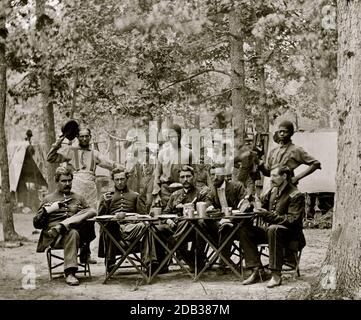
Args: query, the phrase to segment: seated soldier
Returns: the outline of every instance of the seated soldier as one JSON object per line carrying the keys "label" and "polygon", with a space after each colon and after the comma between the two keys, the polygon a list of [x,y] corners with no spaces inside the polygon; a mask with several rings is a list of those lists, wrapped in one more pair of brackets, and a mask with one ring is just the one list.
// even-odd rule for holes
{"label": "seated soldier", "polygon": [[240,243],[244,253],[246,267],[251,268],[253,271],[249,278],[243,281],[244,285],[252,284],[258,282],[265,275],[258,250],[258,244],[264,243],[268,243],[269,253],[269,267],[272,272],[272,277],[266,287],[270,288],[281,285],[281,273],[282,267],[285,261],[285,253],[291,241],[297,241],[299,249],[305,245],[305,240],[302,229],[303,225],[302,221],[305,213],[305,206],[304,197],[291,182],[292,172],[287,166],[281,166],[271,170],[271,181],[273,188],[264,196],[262,208],[255,208],[254,211],[269,225],[265,228],[245,225],[240,229]]}
{"label": "seated soldier", "polygon": [[[180,170],[179,177],[179,181],[184,186],[180,189],[172,193],[166,207],[163,212],[163,214],[177,214],[179,217],[183,215],[183,208],[185,204],[193,204],[195,208],[196,202],[202,201],[206,201],[207,193],[202,189],[195,186],[195,181],[194,170],[191,166],[183,165]],[[189,265],[191,270],[194,270],[195,250],[197,253],[197,266],[199,270],[205,265],[205,254],[204,250],[205,246],[205,242],[203,239],[199,239],[198,243],[195,242],[195,233],[191,232],[189,236],[179,248],[177,252],[185,261]],[[159,226],[160,236],[172,247],[178,240],[186,230],[186,221],[180,221],[169,219],[168,218],[164,224]],[[165,249],[158,244],[156,246],[158,259],[160,262],[165,255]],[[192,242],[192,246],[190,252],[187,248],[187,242]]]}
{"label": "seated soldier", "polygon": [[[115,191],[106,193],[101,198],[98,211],[98,215],[114,215],[118,212],[131,213],[145,214],[145,206],[138,193],[128,189],[127,184],[128,175],[122,168],[117,168],[111,171],[112,179],[114,183]],[[123,224],[116,222],[108,223],[108,229],[116,240],[130,242],[134,241],[142,232],[145,226],[142,222],[134,223],[129,223]],[[116,255],[120,255],[122,254],[103,231],[100,235],[98,257],[105,257],[105,263],[108,273],[112,270],[116,261]],[[148,241],[142,241],[138,244],[145,255],[142,256],[145,263],[149,262],[151,251],[147,246]]]}
{"label": "seated soldier", "polygon": [[[250,195],[246,195],[244,186],[239,182],[230,181],[226,179],[227,174],[225,165],[221,164],[217,165],[213,165],[210,170],[210,174],[213,185],[208,197],[207,204],[208,205],[207,212],[216,209],[222,210],[222,208],[232,207],[232,209],[237,209],[240,202],[244,198],[248,199]],[[225,218],[218,221],[208,220],[204,221],[208,229],[218,245],[219,246],[223,243],[234,227],[230,219]],[[232,241],[229,241],[222,250],[222,254],[226,257],[230,258],[231,252]],[[220,258],[220,267],[218,273],[222,274],[227,272],[224,261]],[[234,238],[236,240],[236,234]]]}
{"label": "seated soldier", "polygon": [[70,170],[64,167],[58,167],[55,172],[56,190],[44,198],[36,215],[33,220],[34,227],[38,229],[42,229],[37,248],[37,252],[43,252],[50,246],[57,249],[64,248],[64,270],[66,283],[70,285],[78,285],[80,281],[74,276],[78,268],[77,257],[80,246],[91,242],[95,237],[93,223],[84,221],[95,216],[96,212],[94,209],[90,208],[83,197],[71,191],[73,175]]}

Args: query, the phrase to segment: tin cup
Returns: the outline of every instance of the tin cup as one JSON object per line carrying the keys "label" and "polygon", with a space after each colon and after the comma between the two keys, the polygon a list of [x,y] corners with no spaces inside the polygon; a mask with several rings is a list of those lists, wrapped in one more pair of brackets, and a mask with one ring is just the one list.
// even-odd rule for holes
{"label": "tin cup", "polygon": [[189,203],[188,204],[184,204],[183,207],[183,214],[184,216],[188,216],[189,218],[193,218],[194,216],[194,210],[195,212],[193,204]]}
{"label": "tin cup", "polygon": [[207,206],[206,202],[197,202],[196,205],[196,210],[199,217],[205,217],[206,215],[206,204]]}
{"label": "tin cup", "polygon": [[232,214],[232,207],[222,207],[222,213],[223,213],[225,217],[233,215]]}
{"label": "tin cup", "polygon": [[154,207],[152,210],[153,213],[153,217],[157,218],[158,216],[162,214],[162,208],[160,207]]}

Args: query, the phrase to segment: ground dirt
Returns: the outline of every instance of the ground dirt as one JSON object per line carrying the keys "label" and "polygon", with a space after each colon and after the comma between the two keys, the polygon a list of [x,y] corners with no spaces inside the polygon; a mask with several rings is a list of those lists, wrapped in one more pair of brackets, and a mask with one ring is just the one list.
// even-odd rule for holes
{"label": "ground dirt", "polygon": [[[32,300],[36,299],[67,300],[87,299],[100,300],[114,299],[119,300],[189,300],[197,299],[212,300],[251,300],[299,299],[301,292],[308,289],[318,272],[324,258],[330,234],[330,229],[306,229],[305,234],[307,245],[303,251],[300,265],[301,277],[295,279],[292,274],[287,273],[283,274],[283,285],[268,290],[263,282],[248,286],[243,286],[240,279],[232,274],[228,274],[220,276],[213,270],[208,271],[202,276],[200,281],[195,282],[189,275],[175,267],[168,274],[160,275],[154,279],[153,284],[144,284],[140,276],[124,269],[120,271],[107,283],[103,285],[104,275],[104,267],[103,260],[96,257],[98,242],[98,238],[92,242],[92,256],[97,259],[97,264],[91,266],[91,278],[80,276],[80,285],[76,287],[71,287],[65,284],[63,276],[51,281],[49,280],[45,253],[36,253],[36,245],[40,233],[33,233],[32,214],[14,214],[15,230],[21,235],[27,237],[29,241],[23,242],[21,246],[9,247],[3,242],[0,246],[0,299],[9,299]],[[28,271],[35,271],[34,282],[26,280],[33,275]],[[0,222],[0,240],[3,240],[2,226]]]}

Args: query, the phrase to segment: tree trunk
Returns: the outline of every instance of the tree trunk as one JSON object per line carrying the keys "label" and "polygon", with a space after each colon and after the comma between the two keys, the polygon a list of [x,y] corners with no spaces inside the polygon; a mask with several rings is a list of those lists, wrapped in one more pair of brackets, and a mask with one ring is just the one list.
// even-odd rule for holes
{"label": "tree trunk", "polygon": [[262,44],[260,39],[256,39],[256,53],[258,58],[257,61],[257,71],[259,86],[259,105],[261,106],[262,114],[262,128],[263,132],[261,133],[268,133],[269,129],[269,114],[268,109],[266,103],[266,85],[265,70],[264,65],[262,48]]}
{"label": "tree trunk", "polygon": [[75,111],[76,111],[77,105],[77,88],[79,84],[79,71],[77,68],[74,75],[74,83],[72,93],[72,104],[71,109],[69,114],[69,118],[72,119],[73,119]]}
{"label": "tree trunk", "polygon": [[233,112],[233,126],[237,133],[235,143],[235,148],[237,148],[242,144],[243,144],[245,128],[245,73],[244,60],[243,39],[240,9],[236,8],[231,12],[230,11],[229,19],[231,43],[230,62],[231,60],[231,78],[232,94],[231,96]]}
{"label": "tree trunk", "polygon": [[[47,66],[46,61],[46,54],[48,39],[46,32],[46,24],[42,23],[38,23],[37,26],[39,34],[40,42],[40,48],[42,55],[42,59],[40,64],[39,69],[42,70],[40,77],[41,95],[42,106],[43,112],[44,128],[45,136],[45,142],[47,150],[50,150],[51,146],[55,141],[55,130],[54,119],[53,102],[51,94],[51,79],[52,77],[51,72]],[[49,191],[53,191],[55,188],[55,184],[53,178],[55,173],[55,169],[56,165],[48,162],[47,161],[46,165],[48,188],[49,186]],[[37,21],[41,20],[43,21],[42,17],[44,17],[45,13],[45,0],[36,0],[36,17]]]}
{"label": "tree trunk", "polygon": [[361,160],[361,35],[361,1],[338,1],[338,75],[337,82],[338,135],[338,161],[336,181],[335,210],[333,220],[332,234],[326,257],[320,274],[316,282],[311,289],[309,298],[341,298],[345,297],[352,298],[361,298],[361,216],[359,210],[361,203],[361,176],[360,172]]}
{"label": "tree trunk", "polygon": [[5,131],[6,104],[7,102],[7,86],[6,71],[7,67],[6,62],[6,36],[7,32],[5,24],[6,20],[6,14],[5,1],[0,6],[0,80],[0,159],[1,181],[1,189],[0,198],[3,227],[4,240],[9,241],[20,240],[19,236],[15,231],[12,211],[13,207],[11,199],[9,173],[9,166],[7,148],[7,141]]}

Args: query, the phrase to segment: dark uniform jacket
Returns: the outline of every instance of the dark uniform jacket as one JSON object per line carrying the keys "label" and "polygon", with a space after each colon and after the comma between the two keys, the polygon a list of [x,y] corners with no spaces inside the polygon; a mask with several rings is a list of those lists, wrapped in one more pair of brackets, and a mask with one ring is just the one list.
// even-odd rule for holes
{"label": "dark uniform jacket", "polygon": [[[146,214],[145,205],[143,201],[142,202],[138,193],[131,190],[126,187],[124,191],[119,191],[111,192],[104,194],[101,198],[98,209],[98,215],[114,215],[118,212],[126,212],[131,213]],[[105,252],[104,233],[101,231],[99,240],[98,257],[105,257]],[[111,233],[115,232],[119,232],[119,228],[111,227]]]}
{"label": "dark uniform jacket", "polygon": [[[57,201],[61,201],[65,200],[63,193],[55,191],[44,198],[37,213],[33,219],[33,224],[36,229],[42,229],[39,239],[37,248],[37,252],[44,252],[47,247],[55,240],[47,234],[50,228],[60,223],[60,222],[82,210],[86,210],[90,208],[87,203],[83,197],[77,194],[72,192],[65,198],[72,198],[68,203],[67,208],[61,208],[55,211],[48,214],[43,207]],[[95,238],[95,232],[91,232],[91,228],[85,228],[88,230],[83,230],[80,235],[85,242],[89,242]],[[81,226],[79,226],[80,231]]]}
{"label": "dark uniform jacket", "polygon": [[141,214],[145,214],[145,210],[144,205],[139,198],[139,193],[138,193],[127,188],[123,191],[118,191],[107,193],[103,195],[100,201],[98,209],[98,215],[113,215],[117,212],[135,212]]}
{"label": "dark uniform jacket", "polygon": [[192,203],[193,201],[195,207],[196,202],[206,202],[207,200],[207,190],[196,187],[193,187],[195,188],[189,189],[187,193],[184,188],[183,188],[172,193],[166,207],[163,211],[163,214],[176,214],[179,216],[183,216],[183,209],[177,208],[175,207],[179,204]]}
{"label": "dark uniform jacket", "polygon": [[[232,209],[237,209],[237,207],[240,201],[245,195],[245,189],[242,183],[238,182],[226,181],[225,192],[226,197],[228,206],[234,208]],[[220,203],[216,188],[213,185],[212,188],[207,200],[208,200],[208,206],[211,205],[215,208],[217,209],[221,209],[221,203]]]}
{"label": "dark uniform jacket", "polygon": [[262,217],[264,221],[270,224],[277,224],[282,225],[290,229],[294,230],[295,240],[299,240],[301,248],[305,246],[305,240],[302,229],[303,229],[303,219],[305,215],[305,200],[304,196],[296,187],[289,183],[288,183],[278,195],[278,188],[272,188],[265,196],[262,200],[263,208],[267,209],[270,212]]}

